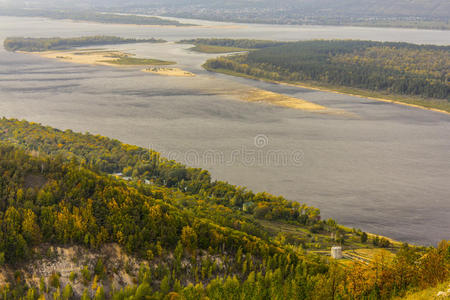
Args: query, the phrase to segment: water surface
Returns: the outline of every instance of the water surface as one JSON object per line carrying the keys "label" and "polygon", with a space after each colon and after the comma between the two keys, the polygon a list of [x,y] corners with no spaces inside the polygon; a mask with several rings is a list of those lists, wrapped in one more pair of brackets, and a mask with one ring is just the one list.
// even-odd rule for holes
{"label": "water surface", "polygon": [[[123,45],[111,47],[146,57],[178,61],[180,67],[199,75],[193,78],[165,77],[142,72],[137,68],[116,68],[101,66],[78,65],[0,50],[0,115],[34,121],[64,129],[102,134],[133,144],[153,148],[175,159],[210,170],[214,177],[247,186],[256,191],[266,191],[320,208],[323,216],[332,217],[342,224],[409,242],[427,244],[450,238],[450,116],[440,113],[349,96],[272,84],[206,72],[200,66],[210,55],[190,52],[187,45],[168,43]],[[210,27],[178,28],[80,23],[32,18],[0,17],[0,41],[9,36],[77,36],[103,34],[127,37],[156,37],[173,41],[185,38],[208,37],[237,37],[288,40],[319,38],[350,38],[444,44],[450,44],[449,33],[444,31],[311,26],[238,25],[219,28],[215,22],[202,22]],[[300,98],[338,110],[344,110],[355,115],[320,114],[240,101],[232,95],[234,90],[256,87]],[[288,164],[252,160],[252,155],[280,152],[288,158]],[[263,138],[263,147],[255,147],[255,137]],[[294,159],[288,155],[300,154]]]}

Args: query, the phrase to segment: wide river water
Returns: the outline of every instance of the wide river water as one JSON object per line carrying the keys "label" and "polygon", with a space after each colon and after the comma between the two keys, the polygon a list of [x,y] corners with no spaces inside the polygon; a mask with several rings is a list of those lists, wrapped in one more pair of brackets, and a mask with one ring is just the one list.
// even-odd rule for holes
{"label": "wide river water", "polygon": [[[0,17],[0,43],[6,36],[61,37],[96,35],[112,35],[143,38],[156,37],[171,41],[164,44],[137,44],[108,47],[127,51],[145,57],[177,61],[180,67],[195,73],[196,77],[166,77],[142,72],[137,68],[119,68],[71,64],[24,54],[0,51],[0,115],[34,121],[59,128],[105,135],[125,142],[155,149],[170,157],[191,165],[209,169],[215,178],[246,186],[255,191],[266,191],[320,208],[324,217],[331,217],[344,225],[418,244],[433,244],[442,239],[450,239],[450,116],[441,113],[345,95],[267,83],[205,72],[200,65],[212,55],[191,52],[188,45],[174,44],[176,40],[201,37],[217,37],[289,40],[344,38],[450,45],[450,31],[310,26],[252,25],[193,21],[202,27],[162,27],[100,24],[30,18]],[[235,96],[239,91],[257,88],[304,99],[347,114],[316,113],[241,101]]]}

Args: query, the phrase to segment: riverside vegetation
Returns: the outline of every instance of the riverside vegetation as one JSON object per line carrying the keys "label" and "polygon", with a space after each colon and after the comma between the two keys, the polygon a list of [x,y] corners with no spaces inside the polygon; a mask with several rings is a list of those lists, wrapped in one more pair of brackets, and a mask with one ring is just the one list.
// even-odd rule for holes
{"label": "riverside vegetation", "polygon": [[391,99],[413,104],[444,110],[450,112],[450,86],[449,82],[450,74],[450,47],[446,46],[419,45],[404,43],[340,40],[318,40],[290,43],[261,49],[238,55],[229,56],[208,60],[204,65],[205,69],[239,76],[292,83],[298,83],[366,96],[371,96]]}
{"label": "riverside vegetation", "polygon": [[[2,268],[0,299],[73,299],[197,299],[387,299],[410,292],[436,286],[449,279],[450,243],[443,240],[437,248],[409,246],[340,226],[333,220],[321,220],[319,209],[266,193],[254,193],[244,188],[213,180],[207,171],[188,167],[161,157],[157,152],[96,135],[76,133],[70,130],[63,131],[33,123],[2,118],[0,123],[0,261]],[[117,245],[130,256],[140,259],[137,269],[128,263],[112,265],[101,258],[88,262],[82,267],[73,269],[67,277],[56,268],[48,277],[37,278],[23,270],[34,260],[59,256],[48,245],[63,247],[76,246],[94,254],[110,244]],[[365,260],[334,260],[316,251],[337,243],[350,248],[364,248],[373,251],[373,257]],[[132,278],[131,283],[117,286],[110,284],[118,275]],[[121,172],[125,177],[109,175]]]}
{"label": "riverside vegetation", "polygon": [[179,43],[186,44],[193,44],[195,45],[191,50],[204,53],[224,53],[246,51],[252,49],[260,49],[269,47],[278,46],[286,44],[285,42],[280,42],[264,40],[242,39],[216,39],[198,38],[196,39],[188,39],[179,41]]}
{"label": "riverside vegetation", "polygon": [[125,53],[120,51],[96,49],[81,49],[78,47],[87,46],[93,46],[138,43],[163,43],[167,41],[153,38],[147,39],[133,39],[110,36],[87,36],[89,37],[65,38],[34,38],[12,37],[4,39],[4,46],[6,50],[11,51],[36,52],[43,57],[56,59],[68,62],[89,64],[93,64],[115,66],[140,66],[144,65],[159,66],[176,64],[175,62],[156,59],[133,57],[133,54]]}
{"label": "riverside vegetation", "polygon": [[60,38],[56,37],[52,38],[35,38],[13,37],[9,37],[4,40],[4,48],[9,51],[19,51],[34,52],[54,50],[65,50],[77,47],[105,45],[139,43],[163,43],[167,41],[153,38],[149,39],[142,39],[124,38],[112,36],[86,36],[88,37],[66,38]]}

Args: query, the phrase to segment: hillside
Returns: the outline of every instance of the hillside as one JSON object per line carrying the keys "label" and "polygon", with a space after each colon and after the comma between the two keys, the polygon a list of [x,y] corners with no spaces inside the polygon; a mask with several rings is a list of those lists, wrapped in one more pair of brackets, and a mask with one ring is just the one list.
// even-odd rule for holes
{"label": "hillside", "polygon": [[[425,248],[403,245],[337,225],[333,220],[321,221],[317,209],[264,193],[255,194],[245,189],[222,182],[212,182],[207,171],[187,167],[160,157],[158,153],[99,136],[63,131],[37,124],[2,118],[0,122],[0,225],[1,299],[18,299],[25,294],[29,300],[45,296],[57,299],[70,299],[74,296],[84,299],[124,298],[133,296],[137,299],[244,299],[325,299],[335,297],[361,299],[370,295],[376,299],[385,299],[402,294],[411,288],[425,288],[449,279],[450,245],[444,240],[438,248]],[[336,243],[355,249],[347,259],[335,261],[318,251]],[[356,248],[364,248],[372,253],[364,259]],[[375,249],[387,246],[390,251]],[[108,175],[117,171],[125,174]]]}
{"label": "hillside", "polygon": [[[64,5],[62,10],[55,9],[58,4],[51,2],[46,10],[42,8],[42,2],[35,5],[31,3],[22,4],[13,3],[12,7],[6,3],[0,3],[0,15],[7,16],[32,17],[38,17],[61,20],[68,20],[113,24],[151,25],[164,26],[192,26],[194,25],[181,23],[174,20],[169,20],[157,17],[149,16],[126,15],[122,14],[110,13],[96,12],[91,9],[75,9],[72,2],[68,5]],[[31,9],[23,9],[29,5],[32,5]]]}
{"label": "hillside", "polygon": [[434,287],[425,289],[423,290],[414,292],[414,291],[409,292],[404,297],[400,297],[394,299],[396,300],[427,300],[434,299],[432,300],[449,299],[450,297],[450,281],[447,281]]}
{"label": "hillside", "polygon": [[[289,0],[285,1],[263,0],[247,1],[243,0],[223,1],[189,0],[148,1],[140,0],[127,1],[125,2],[116,0],[112,1],[101,0],[91,1],[84,0],[74,3],[64,0],[53,1],[43,0],[20,1],[4,0],[3,5],[22,9],[26,7],[33,10],[46,8],[52,10],[59,9],[72,11],[59,12],[55,11],[46,13],[47,17],[66,18],[70,15],[72,19],[81,20],[96,20],[109,23],[114,22],[128,24],[145,24],[180,25],[178,24],[170,24],[171,21],[159,19],[147,20],[140,16],[132,17],[107,15],[103,16],[91,12],[89,10],[156,15],[160,15],[221,21],[227,21],[251,23],[330,25],[372,26],[381,27],[405,27],[450,30],[449,20],[450,2],[443,0],[397,0],[393,1],[383,0],[366,0],[362,1],[350,0],[339,1],[327,0]],[[29,10],[28,14],[37,13]],[[75,7],[79,12],[73,12]]]}
{"label": "hillside", "polygon": [[172,6],[168,3],[157,5],[149,5],[144,2],[137,2],[130,10],[138,12],[147,10],[154,13],[180,17],[224,21],[252,23],[291,24],[312,25],[338,25],[361,26],[390,27],[406,27],[432,29],[444,29],[448,30],[450,26],[448,22],[450,7],[448,1],[440,0],[424,1],[420,0],[412,1],[403,0],[389,1],[372,1],[368,0],[362,1],[348,0],[342,1],[322,0],[318,1],[308,0],[272,1],[274,0],[246,1],[241,0],[224,2],[216,1],[178,1],[174,0]]}

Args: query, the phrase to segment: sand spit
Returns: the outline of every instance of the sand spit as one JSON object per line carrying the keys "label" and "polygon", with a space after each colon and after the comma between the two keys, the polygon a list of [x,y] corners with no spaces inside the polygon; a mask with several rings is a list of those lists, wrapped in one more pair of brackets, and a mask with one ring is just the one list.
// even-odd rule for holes
{"label": "sand spit", "polygon": [[327,109],[326,107],[301,99],[288,96],[276,93],[269,91],[258,89],[251,89],[246,91],[241,95],[241,99],[246,101],[253,102],[260,102],[269,103],[274,105],[281,106],[303,110],[310,111],[326,111]]}
{"label": "sand spit", "polygon": [[77,49],[75,50],[45,51],[41,52],[21,52],[21,53],[38,55],[45,58],[55,59],[61,61],[81,64],[96,65],[100,65],[118,67],[133,67],[146,65],[148,66],[176,64],[173,62],[165,61],[156,59],[136,58],[134,54],[127,53],[115,50],[89,49]]}
{"label": "sand spit", "polygon": [[151,67],[143,70],[141,71],[154,74],[166,76],[185,77],[192,77],[196,76],[195,74],[181,69],[179,68],[169,67],[171,68],[165,67]]}
{"label": "sand spit", "polygon": [[355,118],[359,118],[356,114],[349,112],[343,110],[333,109],[302,99],[281,94],[269,91],[256,88],[252,88],[248,89],[242,89],[238,90],[233,94],[240,99],[248,102],[265,103],[277,106],[290,108],[305,111],[316,113],[330,114],[335,115],[341,115],[346,117]]}
{"label": "sand spit", "polygon": [[110,63],[122,57],[131,56],[131,54],[126,53],[119,51],[97,50],[85,50],[81,49],[81,50],[54,51],[32,52],[20,52],[23,53],[37,55],[45,58],[56,59],[60,61],[82,64],[97,65],[103,65],[119,67],[124,65]]}
{"label": "sand spit", "polygon": [[297,87],[314,90],[333,93],[337,94],[346,95],[352,96],[360,98],[374,100],[389,103],[417,108],[446,114],[450,114],[450,112],[441,109],[428,107],[416,104],[409,103],[401,101],[382,98],[356,94],[349,92],[342,92],[327,88],[312,86],[304,84],[298,83],[288,83],[277,81],[267,81],[272,82],[282,85],[292,86]]}

